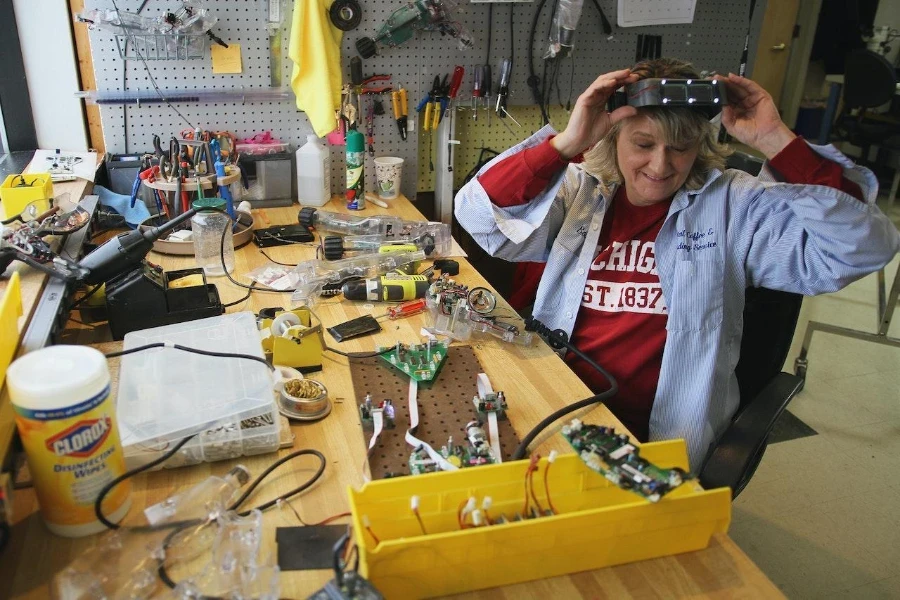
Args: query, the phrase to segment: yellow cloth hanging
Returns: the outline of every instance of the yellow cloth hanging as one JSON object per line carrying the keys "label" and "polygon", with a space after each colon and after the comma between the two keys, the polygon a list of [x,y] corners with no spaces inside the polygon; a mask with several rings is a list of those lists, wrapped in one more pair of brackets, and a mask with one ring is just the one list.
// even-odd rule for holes
{"label": "yellow cloth hanging", "polygon": [[295,94],[298,109],[305,112],[316,134],[322,138],[336,128],[335,111],[340,107],[342,81],[340,48],[342,32],[331,23],[327,13],[332,0],[295,0],[289,50],[289,56],[293,63],[291,87]]}

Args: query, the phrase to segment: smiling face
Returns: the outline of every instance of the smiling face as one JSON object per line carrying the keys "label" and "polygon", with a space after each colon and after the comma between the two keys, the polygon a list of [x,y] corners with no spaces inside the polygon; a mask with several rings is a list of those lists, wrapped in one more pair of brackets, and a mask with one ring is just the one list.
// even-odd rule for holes
{"label": "smiling face", "polygon": [[684,184],[690,174],[698,153],[697,143],[679,145],[666,140],[662,129],[657,122],[645,114],[639,114],[624,121],[617,137],[616,148],[618,167],[623,177],[629,202],[637,206],[646,206],[662,202],[673,196]]}

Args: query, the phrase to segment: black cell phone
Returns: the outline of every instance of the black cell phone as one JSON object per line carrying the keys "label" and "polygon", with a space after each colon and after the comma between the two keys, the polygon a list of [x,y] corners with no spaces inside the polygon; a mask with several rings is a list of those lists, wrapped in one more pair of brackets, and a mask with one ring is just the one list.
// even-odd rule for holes
{"label": "black cell phone", "polygon": [[327,328],[328,332],[333,336],[336,341],[341,342],[350,339],[378,332],[382,329],[378,321],[370,315],[363,315],[363,316],[341,323],[332,327]]}

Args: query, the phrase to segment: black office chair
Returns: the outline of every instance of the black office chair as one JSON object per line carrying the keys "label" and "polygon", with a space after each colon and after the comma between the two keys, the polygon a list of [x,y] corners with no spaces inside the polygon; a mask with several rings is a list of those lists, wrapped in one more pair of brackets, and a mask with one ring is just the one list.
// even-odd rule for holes
{"label": "black office chair", "polygon": [[842,98],[843,107],[833,127],[834,141],[846,141],[862,149],[862,159],[859,164],[867,164],[870,146],[880,144],[900,130],[897,125],[885,121],[867,118],[867,110],[881,106],[893,100],[898,79],[892,64],[881,55],[869,50],[861,49],[853,51],[847,55]]}
{"label": "black office chair", "polygon": [[778,418],[795,395],[802,389],[803,380],[799,377],[781,370],[790,348],[802,301],[802,295],[761,288],[748,288],[745,297],[744,322],[740,356],[736,371],[740,393],[740,408],[726,431],[717,441],[714,449],[699,472],[700,483],[707,489],[726,486],[732,489],[734,499],[740,494],[755,472],[765,451],[769,436]]}
{"label": "black office chair", "polygon": [[[740,406],[734,418],[699,471],[699,479],[704,488],[731,487],[734,499],[740,494],[755,472],[765,451],[769,435],[777,420],[793,397],[802,389],[803,381],[800,377],[781,371],[790,349],[802,302],[803,295],[762,288],[747,288],[745,295],[744,321],[740,355],[736,370],[740,394]],[[742,169],[756,176],[762,165],[762,160],[739,152],[728,158],[728,167]]]}

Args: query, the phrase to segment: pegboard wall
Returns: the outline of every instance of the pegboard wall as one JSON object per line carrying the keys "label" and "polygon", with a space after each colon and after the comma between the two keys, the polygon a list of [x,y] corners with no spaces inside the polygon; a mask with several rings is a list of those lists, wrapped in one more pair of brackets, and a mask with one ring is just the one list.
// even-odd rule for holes
{"label": "pegboard wall", "polygon": [[[435,33],[419,33],[407,43],[363,62],[364,77],[384,73],[392,74],[392,85],[409,89],[410,136],[402,141],[391,111],[389,95],[384,97],[385,114],[374,117],[376,156],[398,156],[405,159],[401,191],[413,200],[417,190],[433,189],[433,177],[427,161],[430,134],[421,131],[415,109],[436,75],[450,74],[457,63],[467,70],[459,94],[459,128],[455,175],[456,183],[472,168],[482,145],[501,150],[540,127],[535,106],[521,113],[515,107],[535,104],[525,82],[529,75],[527,52],[532,21],[539,7],[532,63],[540,77],[554,3],[537,1],[526,3],[458,3],[456,16],[475,42],[470,48],[461,51],[455,39]],[[554,126],[563,128],[568,114],[557,106],[577,97],[600,73],[634,64],[638,34],[662,35],[662,54],[692,61],[699,70],[737,71],[743,46],[750,0],[698,0],[693,24],[627,28],[616,27],[616,0],[597,0],[613,27],[613,36],[605,36],[595,4],[586,1],[575,40],[575,53],[560,64],[557,92],[554,88],[552,118]],[[224,41],[242,45],[243,73],[232,75],[212,74],[210,58],[180,61],[148,61],[147,65],[161,90],[267,88],[270,84],[270,47],[267,0],[205,0],[204,4],[219,20],[214,30]],[[173,104],[190,123],[209,129],[228,130],[243,138],[265,130],[298,148],[312,131],[307,119],[292,100],[276,102]],[[154,132],[165,140],[188,125],[166,104],[102,106],[101,115],[107,150],[118,153],[149,149]],[[138,89],[153,89],[142,61],[122,61],[112,33],[97,30],[90,33],[95,73],[100,90]],[[475,122],[471,118],[472,66],[490,61],[496,93],[502,59],[514,58],[509,100],[511,114],[522,124],[521,129],[507,119],[511,132],[493,115],[490,126],[484,108]],[[349,59],[356,55],[355,40],[372,34],[404,3],[400,0],[362,0],[362,21],[357,29],[343,34],[342,59],[345,80],[349,82]],[[287,57],[293,1],[285,0],[280,35],[280,67],[283,85],[288,87],[292,63]],[[332,148],[332,193],[342,192],[344,176],[343,146]],[[150,16],[178,7],[176,0],[149,0],[141,13]],[[759,0],[755,6],[750,47],[752,56],[767,1]],[[120,10],[134,12],[142,0],[116,0]],[[372,157],[367,157],[367,189],[375,190]],[[112,8],[112,0],[86,0],[86,8]]]}

